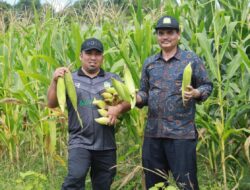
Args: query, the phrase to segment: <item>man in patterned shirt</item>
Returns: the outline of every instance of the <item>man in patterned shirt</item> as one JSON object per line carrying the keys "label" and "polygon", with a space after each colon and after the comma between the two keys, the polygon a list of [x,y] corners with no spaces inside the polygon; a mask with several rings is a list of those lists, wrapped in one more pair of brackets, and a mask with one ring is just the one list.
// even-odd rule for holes
{"label": "man in patterned shirt", "polygon": [[[166,172],[171,171],[179,187],[186,190],[199,189],[196,173],[196,155],[197,133],[194,121],[195,117],[195,104],[206,100],[211,93],[213,88],[212,84],[209,80],[207,72],[201,59],[193,52],[181,50],[178,46],[178,42],[180,38],[180,34],[178,21],[174,18],[169,16],[164,16],[158,21],[155,29],[158,43],[161,49],[161,52],[146,59],[143,67],[140,86],[140,89],[137,95],[137,104],[139,107],[148,106],[148,116],[145,131],[142,156],[143,166],[145,168],[156,171],[156,169]],[[185,67],[190,62],[193,70],[191,84],[185,91],[184,96],[185,106],[183,105],[181,88],[183,72]],[[165,181],[167,185],[166,179],[165,179],[145,169],[146,184],[147,190],[156,183]]]}

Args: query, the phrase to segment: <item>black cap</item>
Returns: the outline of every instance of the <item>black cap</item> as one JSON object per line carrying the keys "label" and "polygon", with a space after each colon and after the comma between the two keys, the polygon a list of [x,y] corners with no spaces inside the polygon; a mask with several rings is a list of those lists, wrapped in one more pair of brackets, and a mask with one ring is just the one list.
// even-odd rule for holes
{"label": "black cap", "polygon": [[95,38],[91,38],[87,39],[82,43],[81,48],[81,52],[84,51],[88,51],[94,49],[100,52],[103,52],[104,50],[103,45],[101,41]]}
{"label": "black cap", "polygon": [[174,18],[170,16],[164,16],[159,19],[155,28],[155,30],[160,29],[175,29],[179,31],[179,25],[178,21]]}

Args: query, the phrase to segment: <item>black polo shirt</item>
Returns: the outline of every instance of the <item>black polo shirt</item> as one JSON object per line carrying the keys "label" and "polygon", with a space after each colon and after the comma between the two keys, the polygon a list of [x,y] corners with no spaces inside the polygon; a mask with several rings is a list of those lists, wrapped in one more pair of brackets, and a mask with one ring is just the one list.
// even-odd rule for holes
{"label": "black polo shirt", "polygon": [[116,149],[114,130],[114,126],[109,126],[101,125],[95,122],[95,118],[101,117],[97,111],[98,107],[92,104],[94,98],[99,99],[103,99],[101,95],[105,90],[105,87],[112,86],[111,78],[115,78],[120,80],[119,76],[113,73],[105,72],[102,68],[96,77],[92,78],[84,74],[81,68],[77,71],[72,73],[72,76],[76,90],[77,96],[78,111],[83,122],[83,127],[82,129],[77,118],[77,115],[68,97],[67,96],[68,118],[69,142],[69,149],[80,147],[85,148],[91,150],[105,150]]}

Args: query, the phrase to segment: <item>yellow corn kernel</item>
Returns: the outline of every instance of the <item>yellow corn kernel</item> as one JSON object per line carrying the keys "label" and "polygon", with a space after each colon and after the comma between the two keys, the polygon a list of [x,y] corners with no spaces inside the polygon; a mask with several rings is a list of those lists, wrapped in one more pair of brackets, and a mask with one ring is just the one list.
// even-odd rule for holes
{"label": "yellow corn kernel", "polygon": [[102,100],[97,100],[95,97],[92,103],[100,108],[105,109],[106,105],[106,103]]}
{"label": "yellow corn kernel", "polygon": [[105,91],[114,95],[117,95],[117,90],[116,92],[115,88],[111,87],[109,87],[105,89]]}
{"label": "yellow corn kernel", "polygon": [[114,96],[112,94],[108,92],[105,92],[101,94],[104,99],[110,99]]}
{"label": "yellow corn kernel", "polygon": [[107,110],[103,109],[98,109],[99,114],[104,117],[107,117],[108,115],[108,114]]}

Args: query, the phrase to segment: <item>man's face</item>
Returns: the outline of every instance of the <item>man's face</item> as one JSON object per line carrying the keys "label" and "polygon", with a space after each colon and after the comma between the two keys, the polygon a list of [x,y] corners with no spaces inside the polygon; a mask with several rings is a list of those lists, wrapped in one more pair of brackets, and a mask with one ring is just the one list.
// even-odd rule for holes
{"label": "man's face", "polygon": [[100,68],[102,63],[103,63],[103,54],[100,52],[94,49],[93,50],[83,51],[82,51],[80,55],[80,59],[82,63],[82,65],[85,71],[91,74],[98,72]]}
{"label": "man's face", "polygon": [[178,42],[180,37],[180,32],[177,32],[177,30],[171,29],[158,29],[157,32],[157,39],[158,43],[162,50],[164,50],[168,51],[174,49],[176,47],[177,47]]}

